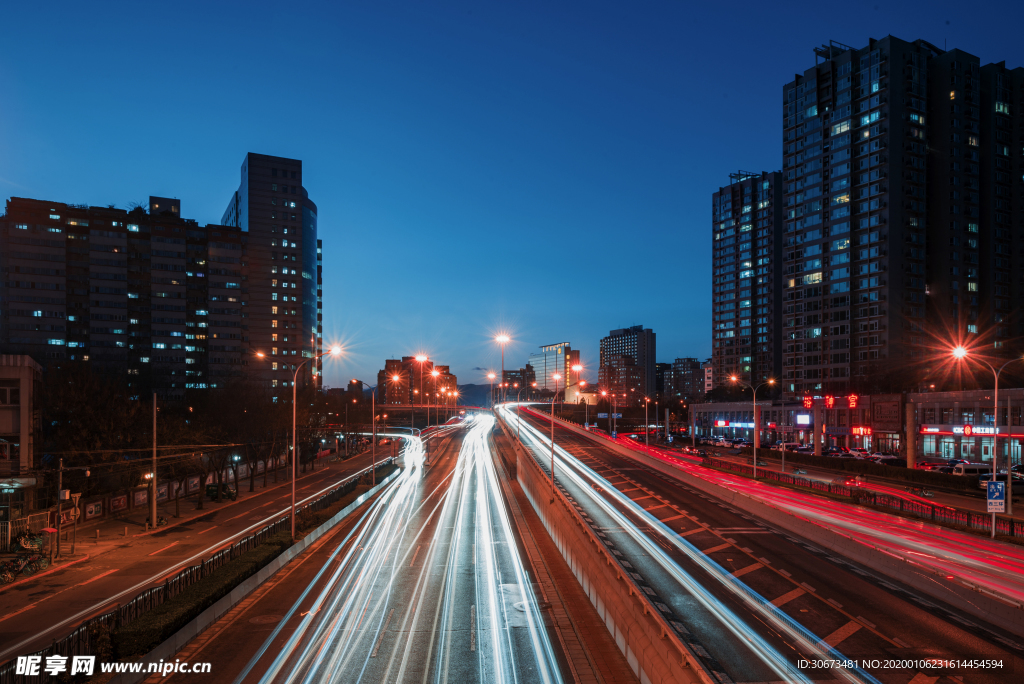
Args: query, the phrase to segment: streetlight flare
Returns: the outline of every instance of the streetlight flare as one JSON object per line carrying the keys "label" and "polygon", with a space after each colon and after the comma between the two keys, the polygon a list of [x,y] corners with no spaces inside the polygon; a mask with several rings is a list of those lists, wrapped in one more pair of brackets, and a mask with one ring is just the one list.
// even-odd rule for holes
{"label": "streetlight flare", "polygon": [[583,366],[579,364],[575,364],[571,367],[573,371],[578,373],[582,371],[583,370]]}
{"label": "streetlight flare", "polygon": [[428,358],[426,355],[420,354],[415,356],[415,360],[420,363],[425,362]]}
{"label": "streetlight flare", "polygon": [[961,345],[956,347],[952,350],[952,354],[955,358],[960,359],[965,358],[968,354],[968,350]]}
{"label": "streetlight flare", "polygon": [[490,373],[488,373],[487,378],[491,380],[495,379],[496,378],[496,374],[492,372]]}
{"label": "streetlight flare", "polygon": [[266,355],[262,352],[256,352],[256,356],[260,358],[264,358],[265,356]]}
{"label": "streetlight flare", "polygon": [[500,334],[495,337],[495,341],[500,344],[505,344],[510,342],[510,337],[505,334]]}
{"label": "streetlight flare", "polygon": [[552,375],[553,379],[557,380],[561,379],[562,376],[560,374],[556,373]]}
{"label": "streetlight flare", "polygon": [[392,380],[393,382],[397,382],[400,380],[400,376],[396,374],[392,376]]}
{"label": "streetlight flare", "polygon": [[330,352],[331,355],[338,355],[342,353],[342,350],[340,346],[334,345],[336,346],[331,347]]}

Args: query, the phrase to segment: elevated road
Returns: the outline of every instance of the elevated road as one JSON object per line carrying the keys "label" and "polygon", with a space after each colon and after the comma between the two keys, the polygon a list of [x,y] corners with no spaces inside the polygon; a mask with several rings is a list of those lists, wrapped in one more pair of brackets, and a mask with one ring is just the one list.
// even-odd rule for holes
{"label": "elevated road", "polygon": [[[604,439],[589,438],[555,425],[556,480],[565,493],[572,498],[611,551],[633,567],[632,576],[652,598],[708,668],[723,681],[747,682],[833,680],[923,684],[954,674],[966,682],[1007,682],[1023,671],[1019,639],[932,600],[913,586],[901,586],[877,575],[615,452]],[[519,428],[524,444],[546,471],[550,473],[550,420],[524,410]],[[998,669],[939,670],[921,666],[921,661],[935,658],[999,660]],[[820,670],[799,666],[800,660],[821,662],[825,658],[877,662],[877,666]],[[504,410],[509,425],[516,426],[516,413]]]}

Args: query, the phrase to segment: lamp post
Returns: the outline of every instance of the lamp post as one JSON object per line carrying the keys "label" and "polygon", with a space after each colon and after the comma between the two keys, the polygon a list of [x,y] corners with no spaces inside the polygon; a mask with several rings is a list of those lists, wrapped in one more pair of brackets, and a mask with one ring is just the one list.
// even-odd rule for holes
{"label": "lamp post", "polygon": [[303,365],[312,360],[318,359],[325,355],[337,355],[341,353],[341,347],[335,346],[328,351],[314,356],[299,363],[294,372],[292,385],[293,389],[293,422],[292,431],[293,435],[292,446],[292,475],[291,498],[291,536],[294,543],[295,537],[295,517],[296,495],[296,463],[298,456],[296,448],[297,444],[296,424],[297,420],[297,376]]}
{"label": "lamp post", "polygon": [[552,375],[555,383],[555,392],[552,398],[551,415],[551,433],[550,437],[551,441],[551,494],[550,503],[554,503],[554,476],[555,472],[554,449],[554,432],[555,418],[554,411],[555,399],[557,395],[557,384],[561,376],[557,373]]}
{"label": "lamp post", "polygon": [[[1016,361],[1024,360],[1018,357],[1006,361],[998,370],[985,359],[971,359],[986,366],[992,371],[994,379],[994,434],[993,439],[994,445],[991,480],[996,481],[997,477],[996,468],[998,455],[999,421],[999,377],[1006,366]],[[1006,511],[1007,515],[1012,515],[1012,468],[1008,467],[1007,471]],[[967,360],[969,355],[968,349],[961,345],[954,348],[951,353],[956,360]],[[996,522],[996,515],[993,511],[992,518],[991,538],[995,538]]]}
{"label": "lamp post", "polygon": [[[770,379],[765,382],[758,384],[756,387],[739,379],[736,375],[729,377],[732,382],[741,384],[752,389],[753,395],[753,416],[754,424],[753,457],[753,470],[754,478],[757,479],[757,451],[759,444],[759,425],[758,414],[756,404],[756,393],[759,388],[765,385],[774,385],[775,379]],[[784,457],[785,451],[783,450],[782,472],[785,470]]]}
{"label": "lamp post", "polygon": [[[433,384],[432,401],[436,403],[436,387],[437,377],[441,374],[436,368],[431,370],[431,375],[433,380]],[[427,426],[430,426],[429,414],[430,410],[430,405],[428,402],[427,415]],[[437,412],[435,408],[435,413]]]}
{"label": "lamp post", "polygon": [[494,380],[496,376],[493,372],[489,372],[487,376],[490,382],[490,401],[493,409],[494,402],[494,391],[493,393]]}
{"label": "lamp post", "polygon": [[[496,336],[494,341],[499,344],[501,351],[501,387],[505,388],[504,365],[504,353],[505,345],[510,342],[510,337],[506,334],[503,333]],[[504,389],[502,389],[502,401],[504,401]]]}

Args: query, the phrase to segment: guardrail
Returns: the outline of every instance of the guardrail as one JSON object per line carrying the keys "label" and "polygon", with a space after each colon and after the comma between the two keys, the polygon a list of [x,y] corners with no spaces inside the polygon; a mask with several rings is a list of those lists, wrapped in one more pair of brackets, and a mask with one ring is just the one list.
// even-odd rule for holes
{"label": "guardrail", "polygon": [[[64,638],[53,641],[49,647],[26,655],[42,656],[44,662],[48,656],[58,655],[68,657],[83,655],[95,655],[97,640],[110,631],[128,624],[177,595],[233,559],[258,546],[275,534],[283,530],[290,530],[290,520],[287,515],[209,557],[197,565],[181,570],[162,584],[144,591],[130,601],[104,614],[86,621]],[[352,475],[332,490],[315,500],[296,508],[296,515],[306,511],[320,511],[354,489],[359,479],[375,467],[370,466]],[[26,684],[38,678],[16,674],[16,661],[10,661],[0,667],[0,684]],[[376,464],[377,471],[391,463],[396,459],[389,457]]]}
{"label": "guardrail", "polygon": [[[910,500],[902,497],[883,494],[853,486],[824,482],[761,468],[758,472],[758,478],[804,487],[823,492],[857,499],[864,503],[915,516],[931,521],[985,531],[991,530],[992,524],[991,514],[984,513],[948,506]],[[996,515],[996,534],[1024,539],[1024,524],[1014,519]],[[703,457],[703,465],[753,476],[753,466],[712,457]]]}

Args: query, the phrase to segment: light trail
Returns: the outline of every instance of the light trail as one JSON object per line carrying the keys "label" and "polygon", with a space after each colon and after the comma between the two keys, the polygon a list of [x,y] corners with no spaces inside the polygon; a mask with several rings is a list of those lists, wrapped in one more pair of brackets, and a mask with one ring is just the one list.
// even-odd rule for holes
{"label": "light trail", "polygon": [[[809,682],[808,678],[759,634],[685,570],[629,518],[604,498],[593,494],[592,486],[596,484],[622,507],[638,518],[700,567],[749,608],[805,651],[825,659],[847,660],[838,650],[830,646],[688,542],[651,514],[624,495],[613,485],[560,447],[555,443],[557,477],[566,477],[583,491],[614,520],[670,575],[728,630],[744,642],[753,653],[782,679],[791,682]],[[520,434],[538,444],[545,453],[552,443],[548,436],[525,421],[519,421]],[[876,683],[877,679],[860,668],[847,668],[832,673],[852,681]],[[506,422],[516,425],[517,415],[504,405],[499,410]]]}
{"label": "light trail", "polygon": [[[863,544],[898,555],[910,555],[918,565],[950,581],[961,581],[1024,606],[1024,549],[991,539],[929,524],[927,520],[902,517],[752,480],[738,475],[703,467],[697,459],[679,458],[676,454],[614,440],[621,445],[661,460],[691,475],[743,494],[761,503],[799,516],[831,529],[836,529]],[[935,504],[930,501],[895,492],[904,498]],[[874,485],[880,492],[884,487]]]}
{"label": "light trail", "polygon": [[[428,492],[423,447],[419,438],[402,435],[407,468],[372,504],[236,681],[250,681],[259,661],[277,651],[260,682],[332,682],[423,681],[537,682],[559,684],[562,679],[504,507],[487,440],[494,418],[485,416],[467,419],[468,430],[454,467]],[[286,624],[292,631],[284,645],[277,649]]]}

